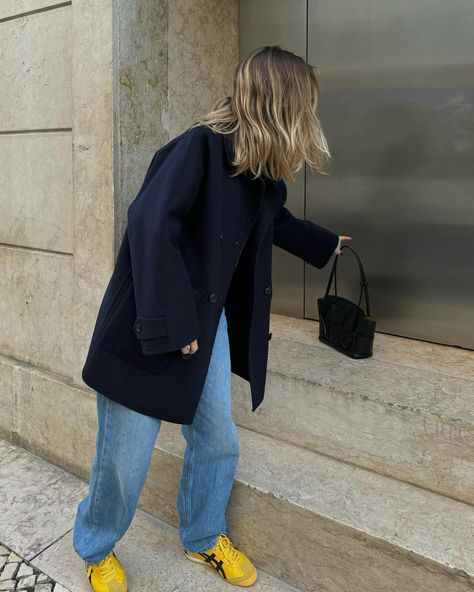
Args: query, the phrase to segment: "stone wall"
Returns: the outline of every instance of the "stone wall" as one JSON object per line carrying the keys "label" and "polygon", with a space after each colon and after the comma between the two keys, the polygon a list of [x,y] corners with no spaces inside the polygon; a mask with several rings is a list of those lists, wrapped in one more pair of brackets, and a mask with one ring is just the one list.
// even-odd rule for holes
{"label": "stone wall", "polygon": [[0,75],[3,85],[0,107],[0,266],[0,435],[86,476],[95,441],[95,396],[80,377],[101,298],[111,273],[126,221],[126,209],[138,190],[153,153],[211,107],[214,99],[231,91],[232,72],[238,58],[237,0],[74,0],[70,3],[41,0],[3,0],[0,5]]}

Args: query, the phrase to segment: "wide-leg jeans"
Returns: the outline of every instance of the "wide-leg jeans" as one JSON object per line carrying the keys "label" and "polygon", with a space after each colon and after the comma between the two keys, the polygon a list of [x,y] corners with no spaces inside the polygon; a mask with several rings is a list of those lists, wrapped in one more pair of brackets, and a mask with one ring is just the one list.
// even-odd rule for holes
{"label": "wide-leg jeans", "polygon": [[[190,551],[206,551],[216,544],[217,534],[226,532],[226,511],[240,452],[237,428],[231,414],[231,379],[230,356],[225,309],[222,309],[206,379],[193,423],[188,425],[182,424],[181,431],[186,441],[186,446],[176,505],[179,518],[179,536],[182,547]],[[146,479],[154,446],[162,421],[134,411],[96,392],[98,420],[98,427],[95,456],[90,470],[88,494],[78,504],[73,533],[73,548],[89,564],[97,563],[111,551],[118,540],[122,538],[132,521],[142,489]]]}

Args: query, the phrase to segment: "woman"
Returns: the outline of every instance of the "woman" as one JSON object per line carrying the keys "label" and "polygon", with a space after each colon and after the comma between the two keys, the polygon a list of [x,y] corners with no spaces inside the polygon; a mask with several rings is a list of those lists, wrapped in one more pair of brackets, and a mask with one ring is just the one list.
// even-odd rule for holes
{"label": "woman", "polygon": [[285,206],[287,181],[306,163],[322,174],[328,148],[316,114],[318,86],[314,70],[303,59],[275,45],[254,50],[240,62],[235,72],[233,96],[220,99],[211,112],[155,153],[139,193],[128,209],[128,223],[109,285],[100,308],[83,373],[83,380],[96,391],[99,427],[88,495],[79,503],[74,530],[73,547],[84,561],[91,588],[99,592],[127,591],[126,572],[112,549],[131,524],[148,470],[153,448],[162,420],[181,423],[186,446],[177,503],[180,541],[187,559],[213,568],[226,582],[247,587],[257,580],[255,565],[226,536],[226,509],[239,456],[238,432],[231,414],[231,371],[251,382],[253,412],[263,400],[269,335],[268,330],[271,293],[271,251],[273,243],[321,269],[334,252],[341,255],[340,243],[349,236],[340,236],[311,222],[295,218]]}

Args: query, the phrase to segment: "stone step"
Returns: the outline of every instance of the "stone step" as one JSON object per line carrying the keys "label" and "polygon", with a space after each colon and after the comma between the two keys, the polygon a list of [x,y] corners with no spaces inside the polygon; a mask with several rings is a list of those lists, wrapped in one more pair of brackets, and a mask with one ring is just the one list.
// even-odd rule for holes
{"label": "stone step", "polygon": [[[86,578],[84,561],[74,551],[72,543],[73,527],[77,504],[87,492],[87,483],[81,479],[22,448],[0,439],[0,590],[35,590],[45,592],[90,592],[91,588]],[[209,567],[192,563],[184,556],[176,528],[139,509],[135,514],[130,528],[114,548],[127,573],[130,592],[229,592],[229,584]],[[258,578],[252,588],[255,592],[299,592],[292,586],[259,569]]]}
{"label": "stone step", "polygon": [[[277,439],[239,426],[241,454],[228,509],[228,528],[238,546],[252,557],[265,571],[305,591],[340,592],[466,592],[474,589],[474,510],[470,505]],[[178,424],[163,423],[157,441],[157,460],[160,466],[154,468],[154,474],[163,476],[147,490],[146,499],[141,500],[159,517],[172,522],[177,480],[181,470],[185,444]]]}
{"label": "stone step", "polygon": [[249,383],[233,375],[233,412],[236,422],[242,426],[423,487],[474,505],[474,351],[377,333],[374,342],[373,357],[361,360],[353,360],[318,341],[318,322],[272,314],[270,326],[271,332],[265,400],[255,412],[251,411]]}

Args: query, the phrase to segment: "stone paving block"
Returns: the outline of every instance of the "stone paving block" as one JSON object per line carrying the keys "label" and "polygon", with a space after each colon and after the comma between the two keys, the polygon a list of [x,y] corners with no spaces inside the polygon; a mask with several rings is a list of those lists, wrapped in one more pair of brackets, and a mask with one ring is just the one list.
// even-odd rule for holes
{"label": "stone paving block", "polygon": [[0,581],[13,579],[18,569],[19,565],[19,563],[15,562],[11,563],[7,562],[4,566],[4,567],[1,574],[0,575]]}
{"label": "stone paving block", "polygon": [[5,564],[0,566],[0,592],[53,592],[53,590],[60,592],[62,588],[53,588],[55,584],[54,580],[36,568],[28,564],[27,560],[3,545],[0,548]]}
{"label": "stone paving block", "polygon": [[49,577],[44,574],[40,574],[37,579],[37,583],[42,583],[46,581],[47,581],[48,578]]}
{"label": "stone paving block", "polygon": [[[36,580],[36,575],[32,573],[31,575],[21,578],[18,582],[18,590],[30,588],[35,586]],[[27,564],[22,564],[25,565]]]}
{"label": "stone paving block", "polygon": [[21,577],[28,576],[33,574],[33,572],[32,568],[25,563],[22,563],[17,574],[17,577]]}

